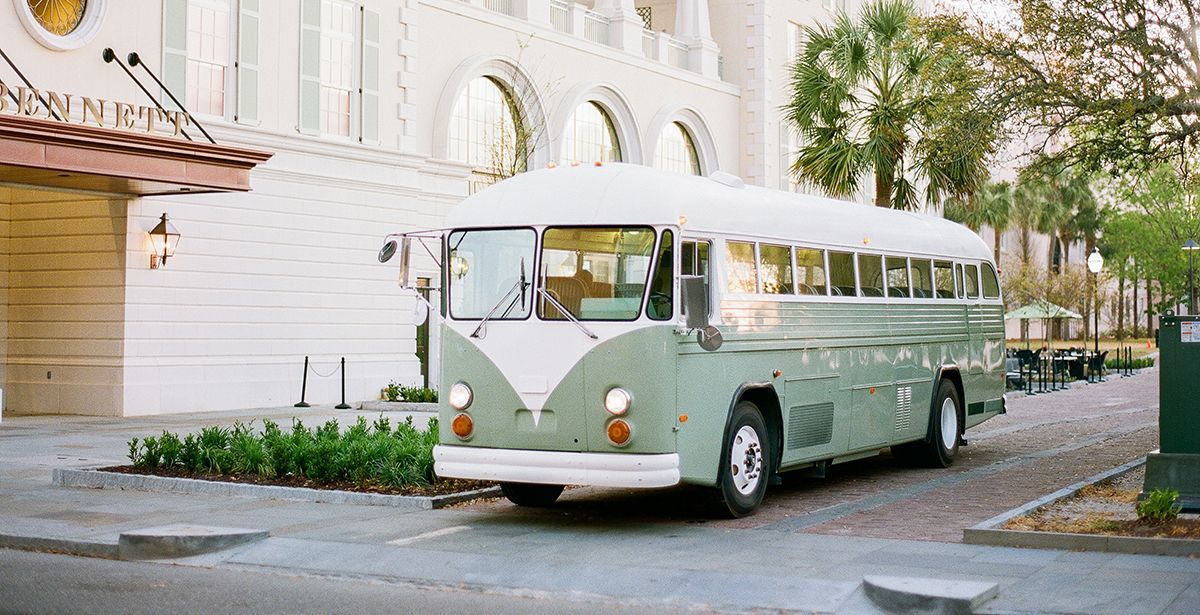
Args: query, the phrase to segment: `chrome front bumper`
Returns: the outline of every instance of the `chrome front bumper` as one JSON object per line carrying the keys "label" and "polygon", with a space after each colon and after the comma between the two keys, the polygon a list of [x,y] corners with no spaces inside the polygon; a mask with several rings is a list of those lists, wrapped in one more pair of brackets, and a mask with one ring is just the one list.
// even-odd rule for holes
{"label": "chrome front bumper", "polygon": [[680,481],[679,454],[632,454],[546,451],[438,445],[433,450],[436,474],[441,477],[509,482],[566,485],[588,485],[610,487],[650,488],[677,485]]}

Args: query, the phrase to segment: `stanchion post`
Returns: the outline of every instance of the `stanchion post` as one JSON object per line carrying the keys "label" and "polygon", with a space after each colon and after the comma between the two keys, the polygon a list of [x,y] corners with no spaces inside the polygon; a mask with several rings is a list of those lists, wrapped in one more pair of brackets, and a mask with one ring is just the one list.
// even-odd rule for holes
{"label": "stanchion post", "polygon": [[303,408],[307,408],[311,406],[305,400],[306,394],[307,376],[309,369],[309,356],[305,357],[302,381],[302,390],[300,402],[294,404],[294,407]]}
{"label": "stanchion post", "polygon": [[346,377],[345,372],[345,358],[342,356],[340,365],[341,379],[341,403],[335,406],[334,408],[344,410],[352,407],[346,403],[345,390],[345,381]]}

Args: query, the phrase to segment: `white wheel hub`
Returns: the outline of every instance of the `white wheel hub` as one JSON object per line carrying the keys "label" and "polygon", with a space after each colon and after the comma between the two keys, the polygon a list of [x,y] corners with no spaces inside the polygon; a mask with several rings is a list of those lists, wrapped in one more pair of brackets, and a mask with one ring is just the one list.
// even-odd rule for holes
{"label": "white wheel hub", "polygon": [[943,402],[941,409],[940,422],[941,420],[941,438],[944,449],[951,450],[955,445],[958,435],[958,421],[957,410],[954,401],[951,397],[946,397]]}
{"label": "white wheel hub", "polygon": [[761,442],[757,433],[752,427],[747,425],[740,428],[733,438],[729,456],[731,476],[735,487],[740,494],[747,495],[753,493],[761,480],[763,465],[763,456]]}

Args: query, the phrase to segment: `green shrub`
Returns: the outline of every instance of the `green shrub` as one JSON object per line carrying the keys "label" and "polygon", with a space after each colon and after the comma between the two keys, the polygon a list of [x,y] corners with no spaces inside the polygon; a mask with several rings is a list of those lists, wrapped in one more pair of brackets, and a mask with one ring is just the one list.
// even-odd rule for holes
{"label": "green shrub", "polygon": [[1169,489],[1155,489],[1147,495],[1145,499],[1137,504],[1136,509],[1139,520],[1157,523],[1174,519],[1178,516],[1182,508],[1177,502],[1180,492]]}
{"label": "green shrub", "polygon": [[383,391],[387,401],[392,402],[396,402],[400,400],[402,392],[402,386],[393,381],[390,381]]}
{"label": "green shrub", "polygon": [[[1154,357],[1141,357],[1132,359],[1129,366],[1133,369],[1141,369],[1153,367],[1155,363]],[[1105,360],[1105,368],[1110,371],[1115,370],[1126,368],[1125,362],[1118,358],[1109,358]]]}
{"label": "green shrub", "polygon": [[267,476],[296,476],[327,483],[341,481],[397,487],[430,484],[434,479],[432,449],[438,439],[438,423],[433,418],[425,430],[416,430],[411,417],[393,427],[391,421],[382,415],[371,423],[363,416],[343,432],[336,421],[329,421],[312,430],[294,418],[290,432],[285,432],[273,421],[264,421],[261,432],[257,432],[248,424],[237,423],[230,429],[215,426],[205,427],[197,434],[188,434],[181,440],[174,434],[165,431],[161,437],[129,440],[130,461],[136,468],[181,467],[193,472],[234,473]]}
{"label": "green shrub", "polygon": [[431,389],[427,387],[400,387],[400,396],[402,400],[407,402],[430,403],[436,403],[438,400],[438,393],[435,389]]}

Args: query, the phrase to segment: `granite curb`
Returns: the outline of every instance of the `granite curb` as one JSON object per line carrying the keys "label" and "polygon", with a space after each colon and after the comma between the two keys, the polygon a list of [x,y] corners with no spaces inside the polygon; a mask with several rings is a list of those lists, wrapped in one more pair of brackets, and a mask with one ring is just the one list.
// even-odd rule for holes
{"label": "granite curb", "polygon": [[51,480],[56,486],[73,487],[127,489],[155,492],[240,497],[321,503],[384,506],[408,510],[432,510],[479,498],[500,496],[501,492],[499,486],[437,496],[411,496],[251,484],[111,472],[95,469],[77,469],[55,468]]}
{"label": "granite curb", "polygon": [[1159,538],[999,529],[1008,521],[1077,494],[1085,487],[1126,473],[1145,463],[1146,457],[1141,457],[1063,488],[963,530],[963,542],[967,544],[1008,547],[1091,551],[1132,554],[1180,556],[1189,557],[1200,556],[1200,540],[1171,538]]}
{"label": "granite curb", "polygon": [[101,542],[64,538],[53,538],[4,534],[0,534],[0,548],[29,551],[63,553],[71,555],[107,559],[119,560],[119,547],[117,542]]}
{"label": "granite curb", "polygon": [[969,614],[998,594],[998,583],[991,582],[867,575],[863,577],[863,591],[872,602],[888,613],[922,613]]}
{"label": "granite curb", "polygon": [[366,412],[395,412],[416,413],[437,414],[439,405],[436,403],[412,402],[395,402],[379,400],[361,402],[359,406],[360,410]]}
{"label": "granite curb", "polygon": [[118,555],[121,560],[137,560],[179,558],[215,552],[266,539],[269,535],[268,530],[207,526],[184,524],[174,524],[121,532],[118,541]]}

